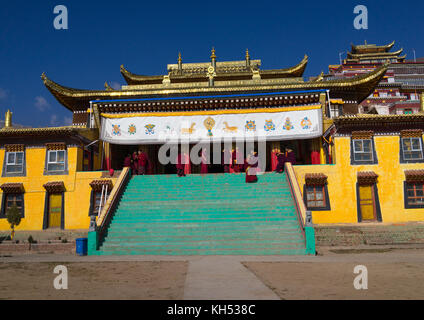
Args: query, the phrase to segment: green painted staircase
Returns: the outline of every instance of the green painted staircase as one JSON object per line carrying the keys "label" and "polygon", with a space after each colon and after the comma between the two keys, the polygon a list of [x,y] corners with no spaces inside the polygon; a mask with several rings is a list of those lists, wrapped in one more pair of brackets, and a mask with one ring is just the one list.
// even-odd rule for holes
{"label": "green painted staircase", "polygon": [[143,176],[134,176],[129,182],[119,202],[99,250],[93,253],[99,255],[306,255],[305,240],[298,222],[293,199],[288,186],[285,174],[270,173],[260,176],[257,183],[245,184],[245,174],[226,174],[192,175],[180,178],[175,175]]}

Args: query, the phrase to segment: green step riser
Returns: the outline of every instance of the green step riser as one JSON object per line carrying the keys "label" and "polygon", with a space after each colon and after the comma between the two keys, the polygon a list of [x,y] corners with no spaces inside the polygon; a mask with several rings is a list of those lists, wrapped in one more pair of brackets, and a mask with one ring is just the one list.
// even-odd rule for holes
{"label": "green step riser", "polygon": [[158,250],[179,250],[177,249],[186,250],[214,250],[231,249],[233,250],[250,248],[251,249],[257,249],[261,248],[276,249],[281,248],[300,249],[305,247],[303,243],[285,244],[272,242],[268,242],[264,241],[260,243],[248,242],[249,241],[240,242],[236,243],[240,245],[220,245],[212,241],[208,244],[192,243],[188,242],[184,242],[178,245],[171,245],[165,242],[163,243],[157,243],[156,245],[150,244],[137,244],[135,243],[130,245],[120,244],[105,244],[103,249],[115,249],[120,250],[124,249],[137,250],[143,249]]}
{"label": "green step riser", "polygon": [[119,234],[110,235],[109,233],[108,238],[108,244],[126,242],[131,241],[131,243],[136,243],[141,241],[145,243],[171,241],[182,242],[184,240],[188,242],[192,242],[213,241],[230,241],[245,240],[250,239],[259,242],[271,240],[277,241],[281,241],[281,239],[284,239],[284,243],[303,243],[303,239],[300,235],[296,234],[288,235],[283,235],[279,236],[278,234],[266,237],[259,234],[255,235],[256,234],[236,234],[232,237],[226,236],[223,234],[212,235],[208,235],[198,234],[195,236],[188,234],[183,235],[177,234],[171,234],[162,236],[155,234],[143,234],[143,236],[135,235],[126,235],[121,237]]}
{"label": "green step riser", "polygon": [[245,184],[245,174],[213,174],[211,175],[190,175],[185,178],[179,178],[175,175],[157,176],[136,176],[132,177],[119,202],[106,234],[100,251],[95,252],[96,255],[261,255],[306,255],[305,241],[300,228],[291,193],[284,174],[267,174],[258,176],[258,184]]}
{"label": "green step riser", "polygon": [[151,208],[147,213],[144,208],[137,209],[129,209],[121,210],[115,214],[115,217],[125,217],[129,218],[148,217],[153,217],[161,216],[165,217],[172,216],[184,218],[192,216],[193,217],[199,217],[230,216],[254,216],[260,218],[258,219],[265,218],[269,216],[280,216],[281,218],[288,217],[295,217],[296,213],[292,211],[288,210],[268,210],[264,212],[263,208],[259,208],[256,210],[247,210],[243,209],[237,210],[217,210],[213,209],[206,211],[201,211],[197,208],[193,208],[192,210],[185,209],[162,210],[164,209]]}
{"label": "green step riser", "polygon": [[260,256],[283,255],[291,255],[289,256],[298,255],[306,255],[306,249],[290,249],[270,250],[264,249],[248,250],[250,249],[236,250],[230,250],[226,251],[222,250],[181,250],[176,252],[170,251],[147,250],[131,251],[132,250],[126,251],[117,250],[107,251],[98,251],[93,254],[96,255],[103,256],[118,255],[124,256],[141,255],[166,256],[203,256],[220,255],[224,256],[229,255],[252,256]]}

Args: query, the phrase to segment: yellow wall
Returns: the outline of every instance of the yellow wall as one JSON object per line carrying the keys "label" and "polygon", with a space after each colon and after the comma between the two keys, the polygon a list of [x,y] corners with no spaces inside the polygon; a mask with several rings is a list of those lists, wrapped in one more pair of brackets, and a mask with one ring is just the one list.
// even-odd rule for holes
{"label": "yellow wall", "polygon": [[424,221],[424,209],[405,209],[404,204],[404,185],[405,177],[404,170],[424,169],[424,163],[410,164],[400,164],[400,136],[375,136],[374,139],[378,162],[376,165],[350,165],[350,137],[336,137],[334,141],[337,161],[335,165],[294,166],[295,173],[300,187],[303,193],[303,187],[305,183],[305,173],[325,173],[328,177],[328,189],[331,207],[331,211],[313,211],[313,222],[317,224],[336,223],[357,223],[357,197],[356,192],[357,172],[362,171],[373,171],[379,175],[377,185],[382,217],[383,222],[389,223],[415,221]]}
{"label": "yellow wall", "polygon": [[[26,177],[0,177],[0,185],[7,183],[23,183],[25,192],[24,194],[25,216],[16,230],[42,230],[44,213],[44,207],[46,191],[43,186],[45,183],[56,181],[63,181],[66,189],[64,194],[65,200],[64,204],[65,229],[88,229],[90,221],[88,214],[90,205],[91,186],[89,185],[92,181],[101,177],[102,172],[78,172],[82,167],[83,152],[81,148],[73,147],[67,148],[68,158],[68,175],[43,175],[45,162],[46,152],[46,148],[27,148],[25,152],[26,162]],[[6,219],[0,219],[0,230],[9,230],[10,227]],[[5,149],[0,149],[0,163],[3,167],[5,153]]]}

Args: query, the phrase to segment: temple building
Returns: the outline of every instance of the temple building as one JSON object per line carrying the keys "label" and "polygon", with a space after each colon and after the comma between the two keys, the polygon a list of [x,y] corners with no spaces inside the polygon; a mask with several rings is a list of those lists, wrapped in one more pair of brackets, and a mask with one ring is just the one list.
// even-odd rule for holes
{"label": "temple building", "polygon": [[[291,67],[271,70],[261,69],[261,60],[251,58],[247,50],[243,60],[220,62],[213,48],[209,62],[184,64],[180,53],[176,64],[168,64],[166,74],[153,76],[134,74],[121,65],[120,71],[127,84],[116,90],[105,83],[105,90],[76,89],[58,84],[42,73],[44,85],[62,105],[73,113],[73,124],[67,127],[51,128],[13,128],[10,111],[6,116],[6,125],[0,132],[0,160],[3,164],[0,188],[3,192],[0,230],[9,229],[4,213],[13,203],[18,204],[24,218],[19,230],[64,229],[89,229],[90,254],[301,254],[314,252],[313,224],[424,221],[424,158],[422,137],[424,128],[423,101],[416,113],[389,115],[359,114],[363,103],[382,87],[391,66],[405,65],[399,52],[389,53],[394,43],[384,47],[371,45],[355,46],[345,62],[333,75],[320,75],[308,81],[302,79],[309,57]],[[138,175],[125,164],[128,155],[140,151],[147,155],[149,162],[145,175]],[[250,149],[259,153],[258,184],[245,183],[244,178],[251,168],[247,161]],[[280,156],[293,152],[295,160],[286,162],[284,173],[275,173]],[[225,152],[231,152],[231,165],[241,167],[241,173],[226,173],[224,159]],[[281,228],[289,228],[299,243],[289,244],[280,232]],[[179,154],[187,156],[184,170],[186,177],[178,177]],[[207,150],[207,174],[202,163],[194,161],[202,150]],[[187,239],[194,234],[200,239],[197,248]],[[278,245],[267,241],[279,239]]]}
{"label": "temple building", "polygon": [[391,114],[411,114],[419,112],[422,109],[420,101],[424,88],[424,63],[423,59],[407,60],[402,48],[396,51],[390,52],[396,43],[393,42],[387,45],[379,46],[373,44],[353,45],[351,51],[347,53],[347,58],[343,60],[342,65],[329,65],[329,74],[324,76],[325,80],[330,80],[348,78],[371,72],[383,64],[390,62],[390,65],[385,75],[377,86],[372,94],[359,105],[358,113]]}

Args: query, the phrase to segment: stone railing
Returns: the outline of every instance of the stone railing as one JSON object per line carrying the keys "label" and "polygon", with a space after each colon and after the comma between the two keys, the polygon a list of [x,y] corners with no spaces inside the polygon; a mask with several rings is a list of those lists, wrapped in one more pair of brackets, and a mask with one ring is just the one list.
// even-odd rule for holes
{"label": "stone railing", "polygon": [[297,182],[295,173],[292,164],[287,161],[285,165],[285,170],[288,183],[294,200],[297,214],[300,226],[305,239],[307,254],[316,255],[315,242],[315,235],[312,220],[312,213],[306,209],[298,182]]}
{"label": "stone railing", "polygon": [[131,172],[129,168],[125,167],[122,171],[105,205],[102,210],[100,215],[95,222],[95,216],[92,217],[93,219],[90,224],[90,227],[88,235],[88,255],[96,254],[93,252],[97,251],[101,244],[104,239],[105,233],[109,226],[110,221],[116,209],[116,207],[131,177]]}

